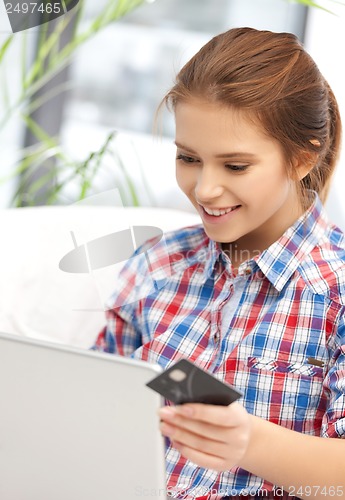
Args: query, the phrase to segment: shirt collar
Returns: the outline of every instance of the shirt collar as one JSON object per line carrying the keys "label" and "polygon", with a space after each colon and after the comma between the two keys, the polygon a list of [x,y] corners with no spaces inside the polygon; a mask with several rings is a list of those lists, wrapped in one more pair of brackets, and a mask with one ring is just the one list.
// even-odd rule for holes
{"label": "shirt collar", "polygon": [[260,254],[255,260],[263,273],[277,290],[281,291],[292,275],[297,269],[306,257],[313,249],[324,235],[329,223],[328,219],[320,199],[317,193],[313,190],[314,200],[309,209],[296,220],[294,224],[287,229],[282,236],[267,249]]}
{"label": "shirt collar", "polygon": [[[242,263],[239,268],[239,275],[251,274],[259,269],[279,292],[282,290],[295,271],[324,235],[329,223],[328,219],[318,194],[314,192],[315,199],[307,211],[299,217],[293,225],[289,227],[281,237],[259,255]],[[199,261],[204,262],[204,267],[200,277],[204,282],[215,273],[218,261],[222,261],[222,266],[232,275],[231,263],[229,258],[222,250],[221,244],[208,238],[204,232],[205,238],[194,250],[188,259],[175,264],[175,272],[180,272]]]}
{"label": "shirt collar", "polygon": [[[313,190],[314,200],[310,207],[297,219],[293,225],[288,228],[280,238],[260,254],[242,264],[239,268],[239,274],[246,274],[244,270],[253,272],[258,266],[261,271],[278,291],[280,292],[307,255],[310,253],[324,235],[329,223],[328,219],[318,194]],[[231,267],[229,259],[222,250],[221,245],[213,240],[209,240],[208,250],[209,254],[203,273],[205,280],[213,273],[218,259],[222,258],[224,266],[231,274]]]}

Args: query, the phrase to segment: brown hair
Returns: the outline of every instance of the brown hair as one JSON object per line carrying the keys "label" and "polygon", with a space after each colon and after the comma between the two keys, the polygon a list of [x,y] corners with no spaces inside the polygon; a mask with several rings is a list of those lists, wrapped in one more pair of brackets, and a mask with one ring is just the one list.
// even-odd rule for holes
{"label": "brown hair", "polygon": [[[241,109],[248,110],[261,124],[269,135],[280,143],[286,159],[288,172],[295,179],[302,205],[306,209],[308,205],[307,189],[316,190],[323,203],[327,197],[331,179],[339,155],[341,135],[341,121],[338,107],[334,94],[311,57],[304,49],[297,37],[290,33],[277,33],[249,28],[239,28],[230,30],[211,39],[178,73],[175,84],[163,99],[159,108],[165,103],[169,109],[174,109],[178,102],[199,98]],[[312,167],[309,173],[301,181],[297,180],[294,165],[295,159],[301,159]]]}

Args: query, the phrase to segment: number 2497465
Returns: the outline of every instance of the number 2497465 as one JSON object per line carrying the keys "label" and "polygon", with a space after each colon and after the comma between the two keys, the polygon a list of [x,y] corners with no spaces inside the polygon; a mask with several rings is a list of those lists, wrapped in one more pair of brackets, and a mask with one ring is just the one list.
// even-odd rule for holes
{"label": "number 2497465", "polygon": [[4,5],[8,14],[15,13],[20,13],[25,14],[37,12],[50,14],[51,13],[57,14],[62,13],[63,9],[61,3],[47,3],[35,2],[25,3],[27,2],[14,4],[12,3],[8,2]]}
{"label": "number 2497465", "polygon": [[324,496],[326,500],[330,497],[339,497],[344,498],[344,490],[342,486],[330,486],[326,487],[320,486],[306,486],[298,488],[291,487],[287,490],[289,491],[289,496],[294,496],[315,497],[315,495]]}

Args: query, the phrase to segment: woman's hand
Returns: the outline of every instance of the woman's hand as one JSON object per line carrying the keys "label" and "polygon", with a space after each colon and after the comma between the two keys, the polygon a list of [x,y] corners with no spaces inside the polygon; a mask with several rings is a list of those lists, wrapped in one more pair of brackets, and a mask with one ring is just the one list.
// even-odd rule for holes
{"label": "woman's hand", "polygon": [[234,402],[227,407],[193,403],[173,407],[169,406],[162,408],[159,412],[161,420],[160,430],[164,436],[168,436],[173,447],[177,449],[184,457],[202,467],[212,469],[220,472],[228,470],[234,466],[239,465],[248,450],[251,434],[251,417],[240,403]]}

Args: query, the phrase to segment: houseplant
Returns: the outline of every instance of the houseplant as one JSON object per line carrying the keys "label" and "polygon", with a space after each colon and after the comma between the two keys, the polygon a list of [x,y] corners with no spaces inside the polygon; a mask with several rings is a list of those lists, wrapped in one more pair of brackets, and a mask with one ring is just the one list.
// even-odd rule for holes
{"label": "houseplant", "polygon": [[[46,25],[41,25],[34,59],[29,60],[28,35],[26,31],[9,35],[0,47],[0,61],[3,76],[1,94],[2,98],[0,120],[0,135],[14,115],[18,117],[36,139],[33,145],[21,151],[21,156],[10,175],[1,179],[3,182],[14,176],[19,181],[11,203],[15,206],[20,206],[40,203],[49,204],[56,202],[59,194],[66,183],[76,180],[81,188],[77,199],[85,198],[99,164],[109,147],[116,139],[116,132],[110,133],[99,150],[90,152],[84,160],[76,162],[64,152],[57,137],[51,136],[33,117],[36,110],[44,103],[56,95],[68,89],[68,82],[63,82],[44,92],[47,85],[68,66],[79,47],[105,28],[149,0],[108,0],[97,16],[86,25],[82,22],[83,2],[79,2],[77,6],[67,14],[47,24],[54,24],[53,29],[48,30]],[[19,92],[11,100],[9,90],[10,82],[6,81],[4,67],[7,58],[11,57],[11,48],[15,37],[22,37],[21,63],[22,73]],[[131,197],[131,204],[138,204],[136,193],[129,177],[125,175]],[[61,39],[68,30],[69,38],[67,43],[61,45]],[[57,169],[63,169],[62,181],[57,182]],[[44,197],[41,201],[36,195],[44,185]],[[42,168],[42,164],[46,166],[41,174],[35,178],[35,172]],[[123,172],[123,165],[119,156],[115,160]]]}
{"label": "houseplant", "polygon": [[[21,67],[23,68],[20,94],[13,101],[5,100],[5,111],[0,119],[0,133],[12,117],[17,114],[35,139],[35,143],[21,152],[21,156],[10,174],[19,181],[11,203],[16,206],[41,203],[48,204],[57,203],[66,183],[75,182],[80,187],[75,199],[82,199],[88,194],[98,167],[108,153],[116,156],[114,160],[120,170],[130,196],[128,204],[139,205],[138,197],[130,178],[127,174],[126,168],[116,150],[116,132],[110,132],[99,150],[90,152],[83,160],[77,161],[66,153],[61,146],[58,138],[48,133],[35,118],[34,113],[45,102],[55,95],[68,89],[68,81],[61,82],[45,93],[41,90],[67,67],[79,47],[105,28],[145,2],[145,0],[109,0],[99,14],[86,26],[81,24],[83,5],[81,1],[69,14],[55,21],[52,32],[42,29],[40,34],[34,59],[29,62],[26,44],[27,36],[25,32],[15,36],[22,36],[23,44]],[[328,4],[336,3],[345,4],[334,0],[326,0],[322,3],[310,0],[293,0],[296,3],[329,11]],[[0,47],[0,64],[3,65],[10,53],[14,35],[10,35]],[[60,47],[60,41],[68,29],[70,31],[69,42]],[[5,81],[2,91],[3,98],[8,94]],[[43,196],[39,198],[42,190]]]}

